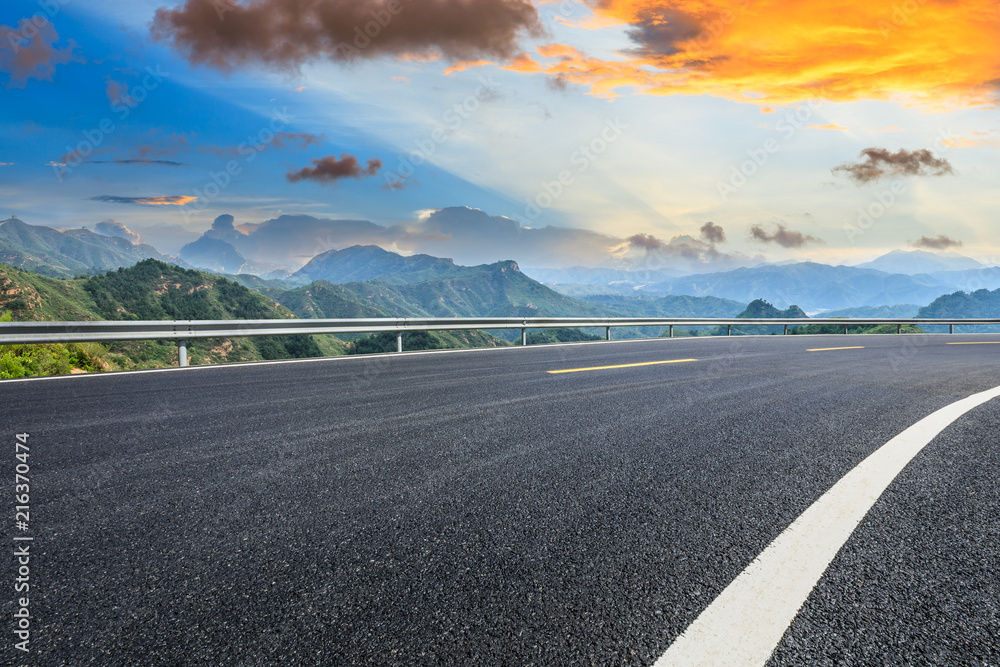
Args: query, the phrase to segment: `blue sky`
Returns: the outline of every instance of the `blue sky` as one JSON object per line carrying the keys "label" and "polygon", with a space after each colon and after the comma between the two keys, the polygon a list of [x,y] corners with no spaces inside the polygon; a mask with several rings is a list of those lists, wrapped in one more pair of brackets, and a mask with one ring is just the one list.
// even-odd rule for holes
{"label": "blue sky", "polygon": [[[670,258],[695,249],[702,264],[798,259],[858,263],[895,248],[944,248],[997,263],[1000,251],[996,233],[1000,124],[990,82],[1000,80],[995,43],[990,52],[959,52],[952,38],[928,33],[939,16],[893,16],[893,3],[880,7],[889,24],[879,24],[867,13],[871,53],[931,63],[952,52],[955,67],[976,60],[960,78],[930,70],[874,72],[880,61],[861,69],[846,56],[853,46],[836,35],[823,41],[788,45],[774,41],[787,28],[768,18],[783,3],[765,2],[753,11],[733,2],[729,19],[709,2],[613,1],[593,9],[587,3],[475,0],[487,11],[520,12],[508,35],[469,25],[469,34],[421,34],[404,49],[377,40],[369,55],[347,62],[329,55],[302,34],[302,56],[291,63],[248,43],[222,46],[203,37],[178,38],[179,27],[154,40],[150,29],[158,8],[186,14],[209,0],[112,2],[70,0],[12,1],[0,8],[4,38],[0,50],[0,192],[6,211],[34,224],[76,227],[114,218],[154,243],[190,239],[227,212],[240,223],[259,223],[285,214],[366,221],[418,231],[432,210],[460,206],[514,219],[523,227],[583,229],[579,262],[573,262],[574,234],[562,234],[558,263],[606,264],[656,251]],[[762,39],[756,59],[774,53],[771,79],[696,64],[681,84],[672,58],[714,49],[715,62],[729,62],[750,35]],[[431,11],[423,0],[400,0],[402,9],[390,27],[409,40],[418,11]],[[979,45],[979,23],[996,35],[996,10],[988,4],[961,44]],[[455,244],[457,260],[490,258],[486,236],[482,252],[468,253]],[[514,246],[495,251],[535,258],[556,256]],[[701,230],[710,222],[724,229],[725,240],[709,240]],[[281,6],[281,0],[242,0],[235,8]],[[192,56],[194,46],[213,50],[214,63]],[[589,247],[596,235],[607,239],[605,256]],[[948,3],[927,2],[924,12],[947,11]],[[21,49],[39,49],[27,70]],[[867,164],[877,173],[855,171],[835,167]],[[410,253],[428,248],[419,244],[389,248]],[[449,239],[436,239],[434,251],[445,255]],[[909,44],[917,36],[930,55]]]}

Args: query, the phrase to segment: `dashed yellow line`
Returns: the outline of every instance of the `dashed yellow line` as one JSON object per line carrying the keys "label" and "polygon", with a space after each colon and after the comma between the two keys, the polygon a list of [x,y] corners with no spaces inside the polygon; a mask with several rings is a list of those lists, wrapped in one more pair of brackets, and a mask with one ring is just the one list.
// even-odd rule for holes
{"label": "dashed yellow line", "polygon": [[604,366],[559,370],[546,371],[550,374],[559,374],[580,372],[615,369],[666,364],[690,362],[697,361],[697,359],[679,359],[675,360],[669,360],[649,362]]}
{"label": "dashed yellow line", "polygon": [[968,345],[991,344],[1000,344],[1000,341],[979,341],[975,342],[953,342],[945,343],[948,345]]}
{"label": "dashed yellow line", "polygon": [[806,351],[812,352],[821,351],[839,350],[856,349],[864,349],[864,346],[850,346],[848,347],[839,347],[821,348],[807,349]]}

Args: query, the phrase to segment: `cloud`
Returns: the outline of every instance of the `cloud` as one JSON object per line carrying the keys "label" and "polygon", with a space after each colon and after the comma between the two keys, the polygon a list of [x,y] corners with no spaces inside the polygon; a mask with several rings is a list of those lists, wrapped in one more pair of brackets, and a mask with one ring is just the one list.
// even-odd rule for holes
{"label": "cloud", "polygon": [[104,195],[89,198],[93,201],[121,204],[131,204],[151,206],[181,206],[195,201],[198,197],[190,196],[162,196],[140,197],[128,197]]}
{"label": "cloud", "polygon": [[789,230],[786,226],[780,223],[775,223],[775,228],[773,232],[767,232],[760,223],[752,225],[750,229],[750,235],[753,240],[765,243],[776,243],[781,246],[787,248],[800,248],[810,243],[824,243],[821,239],[799,232]]}
{"label": "cloud", "polygon": [[996,104],[1000,64],[1000,51],[995,48],[1000,22],[995,0],[926,0],[916,3],[911,16],[900,3],[849,0],[833,3],[752,2],[748,0],[593,0],[588,3],[597,17],[588,26],[596,30],[622,25],[635,48],[625,51],[628,60],[585,57],[542,64],[546,75],[561,75],[570,83],[588,86],[592,94],[612,97],[620,89],[659,95],[710,95],[774,108],[819,98],[842,102],[870,99],[906,101],[929,108]]}
{"label": "cloud", "polygon": [[283,70],[297,70],[301,65],[320,60],[349,61],[387,56],[442,56],[452,61],[475,60],[485,57],[506,59],[517,54],[519,38],[543,33],[537,12],[530,0],[441,0],[391,3],[380,0],[248,0],[186,0],[177,8],[157,8],[152,28],[154,38],[170,42],[193,62],[225,70],[256,63]]}
{"label": "cloud", "polygon": [[961,246],[962,242],[943,235],[939,235],[935,237],[922,236],[919,240],[910,243],[913,247],[940,250]]}
{"label": "cloud", "polygon": [[122,238],[133,244],[139,244],[141,240],[140,235],[129,229],[123,224],[113,219],[106,219],[99,222],[95,225],[95,232],[103,236]]}
{"label": "cloud", "polygon": [[130,165],[150,165],[173,166],[186,166],[187,163],[169,160],[151,159],[116,159],[112,160],[91,160],[83,161],[83,164],[107,164]]}
{"label": "cloud", "polygon": [[678,273],[692,273],[703,272],[707,270],[722,271],[759,262],[759,258],[751,258],[738,254],[725,253],[718,250],[713,239],[724,240],[725,234],[721,227],[710,222],[702,226],[701,231],[703,239],[698,239],[686,234],[677,235],[666,241],[649,234],[638,234],[627,237],[624,252],[618,252],[616,265],[620,268],[633,270],[642,269],[654,270],[669,269]]}
{"label": "cloud", "polygon": [[312,180],[323,185],[331,184],[345,178],[354,178],[359,179],[365,176],[374,176],[383,165],[379,159],[369,159],[366,166],[362,167],[355,156],[344,153],[338,158],[332,155],[317,159],[312,161],[314,167],[305,167],[297,171],[289,172],[286,176],[288,181],[294,183],[304,180]]}
{"label": "cloud", "polygon": [[706,222],[700,229],[702,238],[711,243],[723,243],[726,239],[725,231],[722,227],[712,222]]}
{"label": "cloud", "polygon": [[325,134],[296,133],[281,131],[275,133],[272,140],[266,144],[259,144],[251,146],[246,143],[238,145],[219,146],[211,145],[198,147],[199,152],[215,155],[219,157],[228,157],[233,158],[248,154],[251,148],[258,152],[263,152],[272,147],[278,149],[291,148],[303,150],[313,145],[320,147],[325,139]]}
{"label": "cloud", "polygon": [[635,247],[649,250],[652,249],[661,249],[667,244],[659,239],[649,234],[639,233],[627,238],[628,243]]}
{"label": "cloud", "polygon": [[844,172],[859,184],[874,182],[887,175],[896,176],[940,176],[954,173],[952,166],[945,158],[936,158],[927,148],[911,151],[900,149],[894,153],[885,148],[866,148],[859,154],[866,159],[856,163],[846,163],[832,169],[832,173]]}
{"label": "cloud", "polygon": [[230,214],[223,214],[215,218],[211,227],[212,232],[223,235],[228,234],[235,233],[234,223],[236,219]]}
{"label": "cloud", "polygon": [[682,44],[695,38],[704,31],[699,20],[694,16],[683,11],[663,6],[643,11],[630,22],[631,27],[627,31],[628,37],[639,46],[631,52],[649,56],[670,56],[680,53],[684,50]]}
{"label": "cloud", "polygon": [[807,126],[807,129],[819,129],[824,130],[843,131],[847,131],[847,128],[835,123],[831,123],[827,124],[816,124]]}
{"label": "cloud", "polygon": [[7,25],[0,25],[0,71],[9,75],[7,88],[24,88],[30,79],[51,82],[56,66],[76,62],[86,62],[76,51],[78,46],[74,40],[67,40],[65,47],[55,47],[60,38],[51,22],[41,14],[37,14],[33,17],[20,20],[16,29]]}
{"label": "cloud", "polygon": [[969,133],[973,136],[949,137],[940,141],[943,147],[956,148],[1000,147],[1000,137],[997,130],[981,132],[974,131]]}
{"label": "cloud", "polygon": [[113,106],[123,104],[131,107],[135,105],[135,100],[127,93],[128,89],[127,85],[109,77],[106,81],[105,93],[109,103]]}

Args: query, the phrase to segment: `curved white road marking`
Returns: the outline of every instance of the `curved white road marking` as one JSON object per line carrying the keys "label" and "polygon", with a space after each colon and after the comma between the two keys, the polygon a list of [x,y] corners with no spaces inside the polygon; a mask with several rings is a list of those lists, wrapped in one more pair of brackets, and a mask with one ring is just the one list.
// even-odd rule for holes
{"label": "curved white road marking", "polygon": [[656,662],[654,667],[705,665],[749,666],[765,664],[811,592],[835,556],[886,488],[914,457],[939,433],[970,410],[1000,395],[1000,386],[955,402],[927,416],[889,441],[854,468],[804,512],[763,551],[698,617]]}

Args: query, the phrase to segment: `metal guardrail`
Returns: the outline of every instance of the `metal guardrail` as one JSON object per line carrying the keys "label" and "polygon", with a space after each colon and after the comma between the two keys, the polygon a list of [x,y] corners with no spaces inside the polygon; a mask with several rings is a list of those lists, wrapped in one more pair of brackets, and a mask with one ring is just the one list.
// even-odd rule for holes
{"label": "metal guardrail", "polygon": [[526,344],[527,329],[552,328],[606,328],[606,340],[611,340],[611,328],[616,327],[666,327],[671,338],[674,327],[705,326],[725,326],[730,335],[734,326],[783,326],[786,335],[789,327],[815,324],[844,326],[845,335],[850,325],[896,325],[898,334],[904,325],[948,325],[951,334],[955,325],[1000,324],[999,319],[780,318],[741,319],[737,318],[554,318],[544,317],[522,318],[405,318],[175,321],[0,322],[0,345],[137,340],[177,340],[180,366],[187,366],[187,341],[193,339],[259,336],[373,333],[392,332],[397,334],[397,352],[403,352],[402,332],[414,331],[521,329],[521,345]]}

